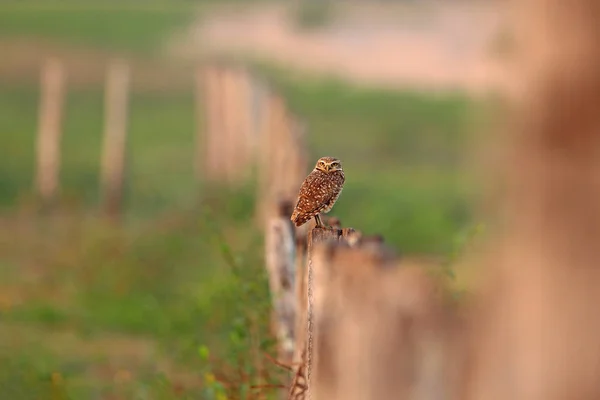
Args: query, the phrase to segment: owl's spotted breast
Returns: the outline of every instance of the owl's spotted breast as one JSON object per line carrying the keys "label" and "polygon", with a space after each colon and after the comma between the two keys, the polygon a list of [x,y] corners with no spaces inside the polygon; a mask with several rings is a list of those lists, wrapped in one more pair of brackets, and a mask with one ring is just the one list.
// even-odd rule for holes
{"label": "owl's spotted breast", "polygon": [[320,213],[326,213],[330,211],[337,200],[342,190],[345,179],[343,171],[339,170],[328,173],[315,169],[307,176],[300,189],[297,203],[291,219],[297,227],[302,225]]}

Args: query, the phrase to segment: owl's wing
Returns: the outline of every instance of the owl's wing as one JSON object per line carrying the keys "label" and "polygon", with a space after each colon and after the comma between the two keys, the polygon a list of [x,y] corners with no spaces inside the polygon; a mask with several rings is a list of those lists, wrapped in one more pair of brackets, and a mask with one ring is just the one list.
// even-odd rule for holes
{"label": "owl's wing", "polygon": [[305,180],[301,186],[296,209],[305,214],[316,214],[332,199],[333,195],[330,189],[330,183],[325,174],[317,173],[311,173]]}

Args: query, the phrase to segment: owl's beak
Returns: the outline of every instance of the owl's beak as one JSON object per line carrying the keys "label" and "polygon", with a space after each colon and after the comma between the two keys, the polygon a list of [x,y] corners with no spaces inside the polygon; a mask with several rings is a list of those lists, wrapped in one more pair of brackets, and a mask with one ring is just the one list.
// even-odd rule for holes
{"label": "owl's beak", "polygon": [[329,173],[331,166],[331,165],[326,165],[325,168]]}

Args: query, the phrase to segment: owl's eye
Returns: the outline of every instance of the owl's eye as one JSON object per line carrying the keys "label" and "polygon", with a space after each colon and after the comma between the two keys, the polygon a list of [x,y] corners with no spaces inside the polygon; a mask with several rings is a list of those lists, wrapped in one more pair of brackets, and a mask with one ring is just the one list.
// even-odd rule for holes
{"label": "owl's eye", "polygon": [[335,162],[336,163],[332,163],[331,165],[332,169],[334,167],[336,167],[336,168],[340,166],[339,163]]}

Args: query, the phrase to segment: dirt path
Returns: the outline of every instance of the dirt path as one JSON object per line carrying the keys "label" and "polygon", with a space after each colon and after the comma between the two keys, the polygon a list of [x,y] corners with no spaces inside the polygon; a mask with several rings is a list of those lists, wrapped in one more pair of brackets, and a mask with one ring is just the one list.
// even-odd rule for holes
{"label": "dirt path", "polygon": [[182,39],[177,41],[172,49],[178,54],[190,56],[206,51],[241,52],[264,59],[270,59],[282,65],[301,69],[306,71],[330,74],[357,82],[371,85],[396,86],[437,89],[459,89],[471,91],[486,90],[504,81],[492,49],[492,44],[503,24],[506,14],[495,2],[477,2],[468,4],[454,1],[441,3],[423,3],[388,6],[351,5],[337,11],[333,21],[327,26],[316,31],[295,29],[288,9],[280,6],[269,5],[243,12],[236,11],[218,12],[193,25]]}

